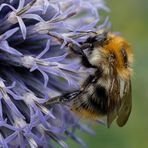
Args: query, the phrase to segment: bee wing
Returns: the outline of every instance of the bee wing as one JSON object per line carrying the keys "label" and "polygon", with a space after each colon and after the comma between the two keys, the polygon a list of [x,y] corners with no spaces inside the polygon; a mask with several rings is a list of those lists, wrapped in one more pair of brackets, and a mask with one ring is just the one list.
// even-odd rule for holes
{"label": "bee wing", "polygon": [[128,119],[131,112],[132,105],[132,101],[131,88],[131,80],[130,80],[126,82],[124,87],[124,91],[121,103],[121,105],[118,112],[117,124],[122,127],[123,126],[124,126]]}
{"label": "bee wing", "polygon": [[118,112],[118,108],[120,108],[121,101],[120,96],[120,88],[119,90],[120,86],[119,81],[117,78],[113,77],[112,79],[111,77],[110,90],[109,88],[108,98],[108,102],[107,117],[107,125],[109,128],[113,120],[115,120],[116,116],[117,118]]}

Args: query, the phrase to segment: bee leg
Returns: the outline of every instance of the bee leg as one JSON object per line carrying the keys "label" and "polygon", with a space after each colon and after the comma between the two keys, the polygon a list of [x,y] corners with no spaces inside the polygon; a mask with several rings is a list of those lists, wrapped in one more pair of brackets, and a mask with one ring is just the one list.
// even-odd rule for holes
{"label": "bee leg", "polygon": [[69,43],[68,46],[74,53],[79,54],[82,58],[82,63],[85,67],[90,68],[97,68],[94,66],[89,62],[87,57],[83,50],[84,50],[91,47],[91,46],[90,42],[88,45],[88,43],[84,43],[80,48],[79,46],[75,44]]}
{"label": "bee leg", "polygon": [[80,90],[83,91],[91,84],[92,84],[92,82],[95,77],[94,75],[92,75],[88,76],[88,77],[84,82]]}
{"label": "bee leg", "polygon": [[84,50],[88,48],[92,48],[93,46],[93,44],[89,43],[83,43],[81,46],[81,50]]}
{"label": "bee leg", "polygon": [[76,45],[78,44],[68,43],[68,45],[67,45],[73,52],[82,56],[86,56],[81,47],[81,46]]}
{"label": "bee leg", "polygon": [[81,92],[78,90],[73,92],[72,92],[64,94],[65,95],[54,97],[52,98],[47,101],[46,104],[50,105],[53,104],[65,104],[71,101],[76,98],[76,96]]}
{"label": "bee leg", "polygon": [[84,52],[85,49],[89,49],[93,48],[93,44],[89,43],[84,43],[80,46],[76,45],[78,44],[68,43],[68,47],[74,51],[76,53],[82,56],[86,57],[86,56]]}
{"label": "bee leg", "polygon": [[46,105],[58,104],[62,102],[60,100],[61,96],[56,96],[58,97],[54,97],[50,99],[48,99],[48,102],[47,100]]}
{"label": "bee leg", "polygon": [[84,91],[84,90],[88,88],[86,87],[90,87],[88,86],[93,84],[91,83],[94,83],[100,78],[102,74],[102,70],[100,69],[99,69],[92,75],[88,76],[88,77],[84,82],[81,88],[80,92]]}
{"label": "bee leg", "polygon": [[[83,45],[79,46],[78,45],[71,42],[69,42],[65,45],[69,48],[75,53],[81,56],[82,58],[82,63],[85,67],[92,68],[97,68],[89,63],[91,62],[89,62],[87,57],[83,50],[84,50],[91,47],[93,45],[90,43],[83,43]],[[48,32],[48,36],[49,35],[53,37],[59,41],[61,43],[65,42],[64,41],[63,39],[59,37],[54,34],[53,34],[50,32]]]}
{"label": "bee leg", "polygon": [[64,94],[64,95],[51,98],[45,103],[49,105],[54,104],[65,104],[73,100],[82,92],[86,89],[87,89],[88,86],[89,88],[89,84],[90,86],[95,79],[96,79],[96,75],[90,75],[84,82],[80,90],[75,91],[67,93]]}

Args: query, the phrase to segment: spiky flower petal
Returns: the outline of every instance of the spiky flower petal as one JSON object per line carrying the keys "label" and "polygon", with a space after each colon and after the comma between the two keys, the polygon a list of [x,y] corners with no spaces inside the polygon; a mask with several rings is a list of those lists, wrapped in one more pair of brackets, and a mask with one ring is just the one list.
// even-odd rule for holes
{"label": "spiky flower petal", "polygon": [[[70,41],[76,44],[80,41],[85,39],[87,35],[82,38],[76,37],[81,32],[94,31],[99,20],[98,10],[102,9],[107,10],[107,9],[102,0],[33,0],[0,0],[0,68],[1,66],[0,75],[0,147],[8,148],[9,147],[45,147],[52,146],[52,141],[54,140],[63,147],[67,147],[64,141],[68,136],[73,139],[78,143],[85,145],[79,138],[75,136],[74,131],[70,132],[69,127],[74,129],[78,128],[92,133],[92,131],[85,127],[79,124],[77,119],[74,114],[70,111],[68,107],[59,105],[47,106],[44,105],[48,98],[59,95],[63,92],[78,89],[79,87],[79,81],[81,78],[80,61],[75,57],[70,57],[70,51],[65,45]],[[60,44],[51,36],[48,33],[58,36],[63,39],[63,43]]]}

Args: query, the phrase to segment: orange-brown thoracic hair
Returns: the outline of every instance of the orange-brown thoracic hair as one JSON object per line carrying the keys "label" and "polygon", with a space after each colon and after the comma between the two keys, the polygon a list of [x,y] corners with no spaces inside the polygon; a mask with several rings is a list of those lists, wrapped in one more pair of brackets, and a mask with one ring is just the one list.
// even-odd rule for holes
{"label": "orange-brown thoracic hair", "polygon": [[131,65],[133,61],[133,55],[130,46],[126,40],[121,37],[117,35],[111,34],[113,33],[108,33],[107,35],[107,39],[103,42],[101,46],[100,45],[100,44],[96,42],[94,45],[94,49],[92,50],[90,55],[87,55],[87,57],[89,61],[92,65],[94,65],[98,67],[102,67],[105,74],[106,72],[106,75],[109,71],[109,67],[112,66],[108,64],[113,63],[117,73],[119,77],[120,77],[123,79],[128,80],[132,73]]}

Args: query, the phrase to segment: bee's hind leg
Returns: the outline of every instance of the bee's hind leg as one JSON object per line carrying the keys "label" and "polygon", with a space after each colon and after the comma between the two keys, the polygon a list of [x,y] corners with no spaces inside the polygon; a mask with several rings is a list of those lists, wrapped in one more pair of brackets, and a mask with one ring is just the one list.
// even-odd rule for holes
{"label": "bee's hind leg", "polygon": [[71,101],[76,98],[76,97],[80,92],[78,89],[77,91],[73,91],[73,92],[66,93],[63,95],[51,98],[46,102],[47,105],[56,104],[65,104]]}

